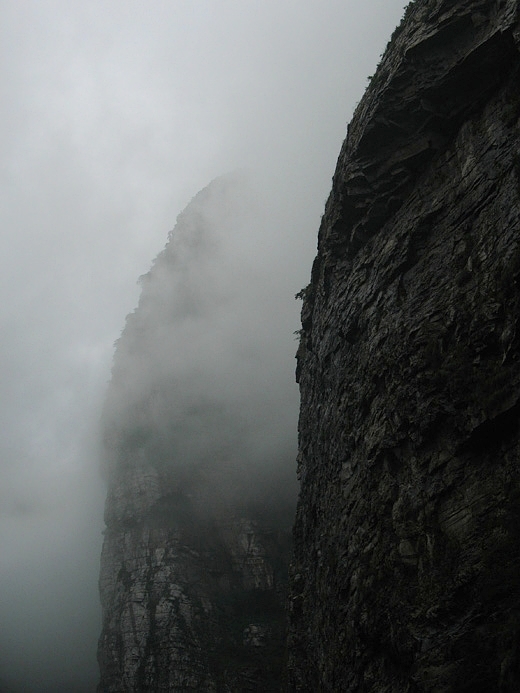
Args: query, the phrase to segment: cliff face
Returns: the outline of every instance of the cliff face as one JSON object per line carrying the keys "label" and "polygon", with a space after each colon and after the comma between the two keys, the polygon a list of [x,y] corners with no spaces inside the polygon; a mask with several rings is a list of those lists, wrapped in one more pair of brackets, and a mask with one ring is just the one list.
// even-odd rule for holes
{"label": "cliff face", "polygon": [[[293,488],[284,482],[292,475],[293,451],[283,457],[283,444],[274,445],[275,460],[268,460],[267,446],[254,437],[271,425],[269,415],[278,416],[275,405],[268,414],[264,399],[272,396],[267,363],[259,365],[258,342],[245,317],[251,310],[251,298],[240,278],[240,259],[229,259],[227,235],[247,232],[247,188],[233,177],[218,179],[198,195],[181,215],[164,251],[157,257],[150,272],[142,278],[142,293],[138,308],[129,318],[117,346],[104,415],[106,470],[109,487],[105,513],[106,529],[101,564],[100,588],[103,611],[103,629],[99,643],[100,692],[193,691],[279,691],[284,653],[286,574],[293,512]],[[266,387],[256,390],[251,374],[256,371]],[[247,284],[254,295],[255,278],[250,276]]]}
{"label": "cliff face", "polygon": [[354,116],[341,152],[321,226],[311,283],[304,291],[297,375],[301,392],[299,475],[301,487],[295,529],[295,557],[290,580],[290,689],[296,691],[408,692],[519,691],[520,683],[520,3],[516,0],[424,0],[411,4]]}

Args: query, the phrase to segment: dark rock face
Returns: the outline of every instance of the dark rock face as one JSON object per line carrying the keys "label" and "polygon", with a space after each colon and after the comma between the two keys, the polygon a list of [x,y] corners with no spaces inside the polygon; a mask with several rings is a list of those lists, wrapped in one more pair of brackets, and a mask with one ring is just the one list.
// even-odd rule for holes
{"label": "dark rock face", "polygon": [[[130,315],[117,347],[104,416],[106,468],[109,486],[105,515],[106,529],[101,563],[100,590],[103,609],[103,625],[98,654],[101,672],[100,693],[215,691],[279,691],[285,650],[285,601],[294,491],[282,481],[292,473],[294,453],[267,470],[251,457],[260,446],[252,434],[246,408],[258,428],[265,404],[242,376],[242,392],[237,384],[241,358],[225,353],[231,341],[217,342],[223,330],[232,329],[225,316],[239,321],[248,301],[233,293],[237,275],[222,278],[218,262],[224,241],[220,232],[237,224],[245,190],[238,180],[229,177],[216,180],[196,197],[180,217],[166,247],[142,281],[143,288],[138,308]],[[255,337],[246,334],[237,339],[242,354]]]}
{"label": "dark rock face", "polygon": [[295,529],[295,557],[290,580],[289,688],[294,691],[411,692],[520,691],[520,3],[516,0],[426,0],[410,4],[349,127],[322,222],[311,284],[303,291],[302,330],[297,369],[301,392],[299,471],[301,487]]}

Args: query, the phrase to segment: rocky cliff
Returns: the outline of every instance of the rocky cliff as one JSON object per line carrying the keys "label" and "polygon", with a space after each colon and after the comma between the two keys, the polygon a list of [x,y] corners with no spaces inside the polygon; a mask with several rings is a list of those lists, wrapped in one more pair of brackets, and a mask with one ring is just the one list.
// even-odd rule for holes
{"label": "rocky cliff", "polygon": [[520,691],[520,3],[516,0],[419,0],[410,4],[351,123],[339,159],[319,233],[319,242],[310,285],[303,291],[302,328],[297,370],[301,393],[298,470],[301,486],[295,529],[295,557],[291,573],[290,690],[371,693]]}
{"label": "rocky cliff", "polygon": [[157,257],[150,272],[141,278],[142,292],[137,309],[130,315],[117,347],[103,419],[105,435],[105,471],[109,486],[105,512],[106,528],[101,564],[100,588],[104,622],[98,652],[101,674],[100,693],[279,691],[284,660],[286,579],[295,491],[293,477],[295,431],[274,433],[283,418],[284,399],[276,397],[277,368],[267,357],[250,318],[253,300],[266,278],[248,269],[229,236],[244,237],[251,226],[252,201],[241,179],[227,175],[200,192],[180,216],[163,252]]}

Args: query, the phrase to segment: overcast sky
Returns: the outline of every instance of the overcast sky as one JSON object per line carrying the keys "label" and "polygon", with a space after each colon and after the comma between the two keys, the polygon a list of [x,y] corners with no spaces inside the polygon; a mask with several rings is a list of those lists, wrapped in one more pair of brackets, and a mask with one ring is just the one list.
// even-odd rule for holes
{"label": "overcast sky", "polygon": [[[95,650],[99,627],[97,580],[105,489],[98,475],[97,424],[111,363],[113,345],[139,296],[138,280],[162,248],[178,214],[201,188],[222,173],[245,167],[259,173],[273,209],[279,206],[281,220],[272,249],[275,272],[285,271],[287,291],[291,297],[308,282],[318,226],[346,126],[404,9],[404,0],[204,0],[0,0],[0,84],[2,100],[0,119],[0,380],[0,682],[17,679],[20,691],[42,693],[68,680],[68,691],[94,691],[97,674]],[[284,326],[289,341],[299,325],[296,301],[293,322]],[[292,374],[295,360],[291,357],[286,366]]]}

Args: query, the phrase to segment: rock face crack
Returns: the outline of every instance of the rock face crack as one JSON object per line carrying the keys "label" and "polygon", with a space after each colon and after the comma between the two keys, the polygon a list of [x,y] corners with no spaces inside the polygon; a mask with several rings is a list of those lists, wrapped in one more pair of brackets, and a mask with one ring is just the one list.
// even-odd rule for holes
{"label": "rock face crack", "polygon": [[346,691],[371,693],[520,691],[520,463],[519,411],[520,391],[520,163],[520,7],[518,1],[440,1],[411,3],[350,123],[319,232],[318,249],[309,285],[302,293],[302,328],[296,368],[301,394],[298,465],[300,492],[294,533],[295,551],[290,580],[289,687],[291,691]]}

